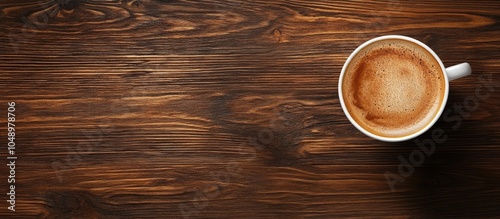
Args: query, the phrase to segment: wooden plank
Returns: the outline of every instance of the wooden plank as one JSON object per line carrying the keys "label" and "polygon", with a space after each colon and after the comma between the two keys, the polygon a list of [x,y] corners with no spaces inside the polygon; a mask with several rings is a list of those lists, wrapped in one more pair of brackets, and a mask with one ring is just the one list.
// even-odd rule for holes
{"label": "wooden plank", "polygon": [[[6,115],[9,102],[16,101],[16,212],[8,211],[6,201],[0,207],[0,218],[235,218],[444,218],[470,218],[499,217],[500,123],[499,84],[500,50],[500,3],[493,1],[352,1],[344,2],[295,0],[291,1],[198,1],[180,0],[158,1],[147,0],[95,1],[22,1],[2,0],[0,6],[0,113]],[[386,143],[368,138],[355,129],[345,117],[340,106],[337,91],[338,76],[345,60],[358,45],[371,38],[389,34],[407,35],[422,41],[432,47],[447,66],[466,61],[472,65],[473,76],[452,82],[447,110],[462,122],[441,120],[418,140],[431,138],[433,129],[442,129],[449,138],[436,146],[436,151],[391,191],[384,174],[388,172],[398,174],[399,156],[407,159],[418,146],[416,142]],[[456,104],[464,105],[480,86],[490,85],[491,90],[482,90],[489,96],[478,102],[477,108],[461,114],[453,109]],[[0,168],[0,187],[2,192],[8,193],[8,170]],[[0,132],[0,138],[7,138],[7,128]],[[2,157],[7,157],[7,146],[5,142]],[[2,115],[1,120],[4,125],[7,117]]]}

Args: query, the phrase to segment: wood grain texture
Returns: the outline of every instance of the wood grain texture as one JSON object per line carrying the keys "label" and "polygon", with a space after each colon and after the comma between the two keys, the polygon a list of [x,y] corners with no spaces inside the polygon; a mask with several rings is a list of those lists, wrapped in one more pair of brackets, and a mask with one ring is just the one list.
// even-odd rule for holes
{"label": "wood grain texture", "polygon": [[[371,218],[500,218],[500,85],[500,3],[496,1],[352,1],[345,2],[293,0],[289,1],[139,0],[62,0],[28,1],[0,0],[0,120],[6,125],[7,102],[16,101],[16,212],[8,211],[7,195],[1,195],[0,218]],[[337,91],[338,76],[347,56],[359,45],[370,38],[389,34],[407,35],[422,41],[434,49],[446,66],[468,61],[474,70],[472,76],[452,82],[447,109],[452,110],[473,95],[478,87],[488,84],[492,90],[483,89],[484,99],[477,102],[477,109],[461,114],[454,110],[450,115],[460,119],[460,123],[441,120],[430,130],[441,128],[448,137],[425,161],[392,192],[383,174],[388,171],[397,174],[400,154],[407,158],[418,147],[415,142],[387,143],[370,139],[355,129],[345,117],[340,107]],[[8,193],[6,160],[0,164],[0,192]],[[1,128],[0,138],[7,139],[7,128]],[[7,156],[7,144],[4,139],[1,154]],[[430,131],[417,139],[432,138]]]}

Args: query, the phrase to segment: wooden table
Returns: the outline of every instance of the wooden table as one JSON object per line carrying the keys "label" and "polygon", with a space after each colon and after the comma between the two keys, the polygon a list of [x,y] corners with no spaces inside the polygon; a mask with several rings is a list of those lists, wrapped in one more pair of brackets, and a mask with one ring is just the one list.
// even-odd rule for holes
{"label": "wooden table", "polygon": [[[235,1],[141,0],[87,1],[65,0],[25,1],[1,0],[0,5],[0,116],[2,141],[0,179],[1,203],[0,218],[378,218],[500,218],[500,23],[500,3],[496,1],[353,1],[345,2],[297,0],[287,1]],[[341,110],[337,90],[338,77],[344,61],[358,45],[374,37],[389,34],[406,35],[420,40],[433,48],[447,66],[467,61],[473,67],[473,75],[452,82],[445,114],[435,126],[416,140],[398,143],[386,143],[368,138],[351,125]],[[10,102],[15,102],[15,148],[12,155],[8,155],[8,111]],[[15,213],[8,209],[11,184],[15,186]],[[421,159],[419,142],[435,150]],[[432,141],[433,132],[444,132],[446,141]],[[11,165],[15,161],[15,183],[8,183]]]}

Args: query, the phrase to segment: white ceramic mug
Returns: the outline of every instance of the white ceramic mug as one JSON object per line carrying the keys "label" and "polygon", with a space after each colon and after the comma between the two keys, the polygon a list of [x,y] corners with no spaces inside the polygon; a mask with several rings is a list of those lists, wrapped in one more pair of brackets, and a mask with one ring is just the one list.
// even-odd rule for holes
{"label": "white ceramic mug", "polygon": [[[432,49],[423,43],[415,39],[409,37],[397,35],[388,35],[375,38],[368,41],[359,46],[349,57],[345,63],[342,69],[339,80],[338,91],[341,105],[345,114],[351,123],[360,131],[368,136],[381,141],[394,142],[405,141],[416,137],[427,131],[431,127],[434,125],[441,115],[447,102],[449,91],[449,81],[471,74],[471,66],[467,63],[463,63],[446,68],[444,66],[441,60]],[[420,46],[428,51],[435,59],[439,64],[445,80],[445,88],[443,101],[442,101],[437,114],[425,127],[416,132],[405,136],[391,137],[380,136],[365,129],[354,120],[346,107],[343,97],[342,83],[347,67],[352,60],[362,49],[371,44],[382,40],[386,40],[388,39],[396,39],[410,41]]]}

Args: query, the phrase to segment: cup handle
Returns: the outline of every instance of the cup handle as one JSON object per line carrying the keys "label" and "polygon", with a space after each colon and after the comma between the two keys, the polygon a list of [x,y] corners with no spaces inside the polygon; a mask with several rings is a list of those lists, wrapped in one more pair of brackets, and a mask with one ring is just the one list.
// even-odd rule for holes
{"label": "cup handle", "polygon": [[452,66],[449,67],[445,69],[449,80],[450,81],[466,76],[471,74],[472,71],[470,65],[466,62]]}

